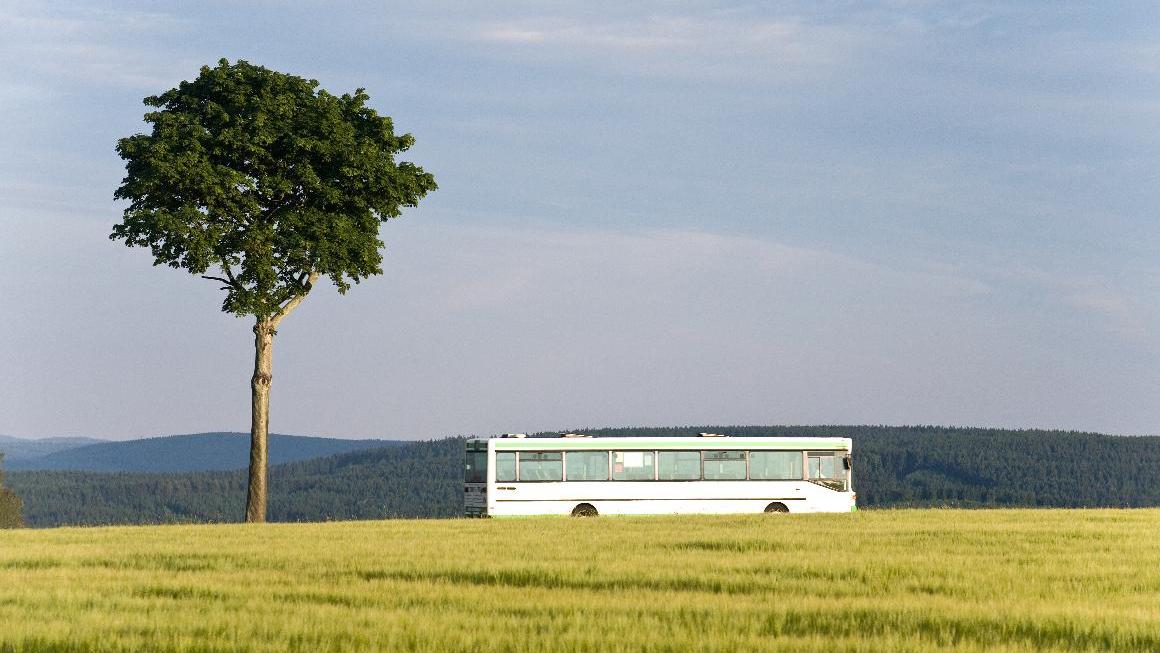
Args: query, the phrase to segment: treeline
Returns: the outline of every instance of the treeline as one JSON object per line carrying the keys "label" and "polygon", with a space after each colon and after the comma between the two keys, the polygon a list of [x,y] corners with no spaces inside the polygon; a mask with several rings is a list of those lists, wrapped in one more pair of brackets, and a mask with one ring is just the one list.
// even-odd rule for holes
{"label": "treeline", "polygon": [[4,486],[3,459],[3,454],[0,454],[0,529],[7,528],[18,528],[23,526],[22,513],[22,502],[14,492]]}
{"label": "treeline", "polygon": [[[456,438],[381,448],[273,466],[270,470],[269,518],[273,521],[314,521],[408,517],[447,517],[462,514],[462,477],[463,439]],[[242,471],[166,474],[104,473],[67,471],[11,472],[9,482],[25,503],[25,520],[29,526],[227,522],[240,521],[244,513],[246,472]]]}
{"label": "treeline", "polygon": [[[675,428],[577,429],[596,436],[673,436],[712,432],[731,435],[840,436],[854,439],[854,485],[862,508],[946,506],[1134,507],[1160,506],[1160,437],[1121,437],[1075,432],[928,427],[847,426],[777,426],[755,427],[704,426]],[[398,517],[446,517],[462,515],[463,438],[453,438],[339,455],[271,467],[270,518],[275,521],[312,521]],[[244,471],[171,474],[118,474],[75,472],[12,472],[8,483],[25,502],[25,520],[30,526],[239,521],[244,509]]]}

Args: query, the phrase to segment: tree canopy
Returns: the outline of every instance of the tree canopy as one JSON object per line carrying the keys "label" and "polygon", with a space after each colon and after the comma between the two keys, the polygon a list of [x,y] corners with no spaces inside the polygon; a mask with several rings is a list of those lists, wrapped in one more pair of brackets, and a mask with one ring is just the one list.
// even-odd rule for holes
{"label": "tree canopy", "polygon": [[382,273],[379,225],[436,188],[434,177],[415,164],[395,159],[414,144],[411,134],[395,135],[392,120],[367,107],[368,96],[363,89],[339,96],[318,89],[318,82],[238,61],[232,64],[223,58],[215,68],[203,67],[198,78],[144,101],[157,109],[144,115],[153,132],[120,139],[116,150],[126,162],[127,174],[114,197],[130,201],[122,222],[114,227],[111,238],[151,249],[156,263],[210,276],[224,285],[223,311],[265,319],[276,316],[319,275],[330,277],[340,292],[370,275]]}

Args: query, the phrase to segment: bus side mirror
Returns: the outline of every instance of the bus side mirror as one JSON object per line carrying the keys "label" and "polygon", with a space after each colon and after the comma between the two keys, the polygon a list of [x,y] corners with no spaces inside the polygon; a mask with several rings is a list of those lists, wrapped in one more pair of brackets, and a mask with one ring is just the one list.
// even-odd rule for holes
{"label": "bus side mirror", "polygon": [[850,470],[852,467],[852,459],[850,455],[843,456],[843,465],[846,470]]}

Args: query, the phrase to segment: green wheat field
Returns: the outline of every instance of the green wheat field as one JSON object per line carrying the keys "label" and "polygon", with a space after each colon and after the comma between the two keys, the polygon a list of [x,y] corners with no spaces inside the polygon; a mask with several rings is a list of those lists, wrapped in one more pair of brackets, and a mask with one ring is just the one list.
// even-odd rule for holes
{"label": "green wheat field", "polygon": [[0,531],[0,651],[793,651],[1160,651],[1160,509],[1141,510],[935,510],[867,511],[853,514],[502,520],[411,520],[309,524],[167,526]]}

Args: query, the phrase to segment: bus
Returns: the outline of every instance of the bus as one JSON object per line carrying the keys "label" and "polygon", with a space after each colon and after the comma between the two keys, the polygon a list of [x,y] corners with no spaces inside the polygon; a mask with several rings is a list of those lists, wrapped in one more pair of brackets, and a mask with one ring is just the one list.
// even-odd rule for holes
{"label": "bus", "polygon": [[570,433],[553,437],[527,437],[522,434],[507,434],[497,438],[467,440],[465,456],[465,516],[482,517],[553,515],[583,516],[660,514],[844,512],[856,510],[851,471],[852,439],[824,437],[740,437],[706,434],[694,437],[594,437]]}

